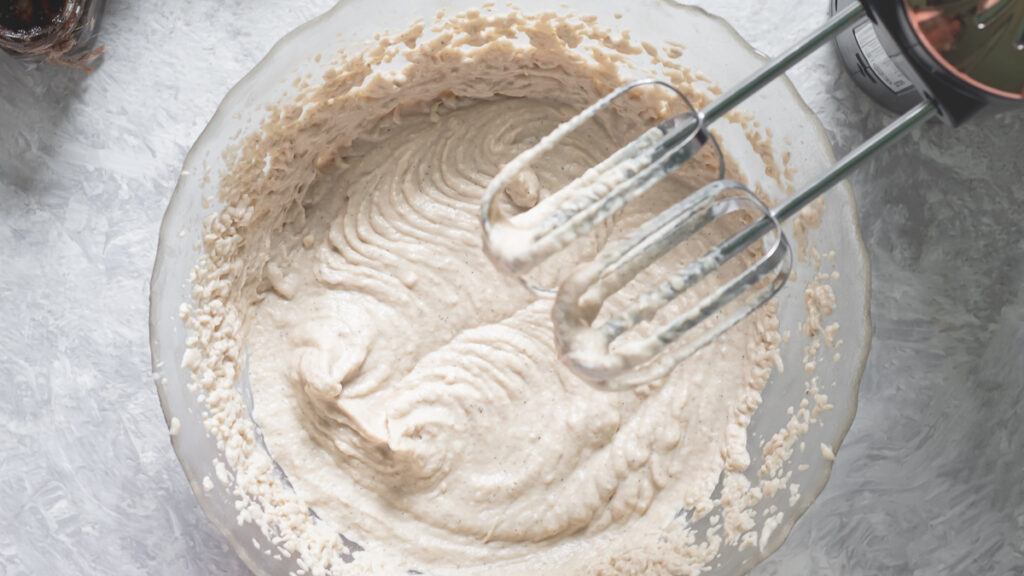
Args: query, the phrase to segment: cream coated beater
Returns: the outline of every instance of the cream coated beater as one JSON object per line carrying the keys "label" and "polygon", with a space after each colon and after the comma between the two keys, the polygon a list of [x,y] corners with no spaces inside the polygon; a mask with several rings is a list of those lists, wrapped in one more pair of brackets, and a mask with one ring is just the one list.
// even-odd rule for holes
{"label": "cream coated beater", "polygon": [[[507,164],[487,187],[481,212],[485,250],[498,268],[521,277],[613,215],[694,156],[702,147],[711,146],[723,167],[721,151],[708,127],[841,31],[869,23],[894,41],[908,66],[905,71],[923,100],[833,165],[829,170],[772,209],[742,184],[720,177],[643,224],[621,241],[604,248],[595,259],[572,270],[558,288],[553,313],[555,336],[562,359],[576,374],[604,389],[625,389],[664,374],[775,296],[789,278],[793,255],[780,224],[842,180],[854,167],[922,122],[937,115],[953,128],[984,109],[996,109],[1024,102],[1024,0],[860,0],[837,11],[821,28],[698,112],[679,90],[660,80],[641,80],[619,87]],[[561,189],[544,197],[535,207],[510,215],[498,198],[532,162],[558,145],[560,140],[624,95],[646,86],[659,86],[678,97],[688,111],[662,122]],[[753,214],[752,222],[693,262],[688,263],[620,311],[606,311],[603,322],[595,323],[607,299],[667,252],[714,221],[737,212]],[[696,306],[655,328],[645,337],[618,340],[639,324],[653,320],[657,312],[759,242],[765,243],[755,264],[715,286]]]}

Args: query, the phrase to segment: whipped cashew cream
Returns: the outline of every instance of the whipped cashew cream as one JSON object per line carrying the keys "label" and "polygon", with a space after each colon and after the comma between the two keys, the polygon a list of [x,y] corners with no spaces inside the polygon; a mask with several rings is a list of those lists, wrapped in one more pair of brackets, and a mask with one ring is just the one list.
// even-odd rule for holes
{"label": "whipped cashew cream", "polygon": [[[207,220],[202,259],[193,274],[193,304],[182,311],[192,332],[184,362],[209,409],[205,422],[225,451],[217,479],[234,486],[241,521],[255,523],[308,573],[565,574],[697,574],[714,558],[723,539],[735,541],[751,528],[743,510],[761,498],[737,477],[749,464],[746,429],[777,358],[781,339],[773,305],[768,305],[665,377],[630,392],[601,393],[576,377],[559,362],[552,337],[552,299],[536,295],[494,268],[482,251],[479,212],[483,190],[504,164],[619,83],[619,62],[641,50],[588,20],[470,14],[448,20],[430,41],[419,42],[422,26],[387,40],[327,74],[325,82],[272,113],[258,133],[227,153],[231,170],[221,179],[221,211]],[[509,209],[528,207],[582,169],[593,165],[670,111],[671,104],[641,98],[573,134],[507,189]],[[608,230],[572,248],[564,257],[578,262],[717,174],[704,155],[635,203]],[[669,254],[609,302],[614,309],[709,245],[698,242]],[[690,530],[678,513],[685,508],[708,509],[721,478],[734,475],[720,498],[724,516],[706,535]],[[696,75],[676,68],[672,80],[701,104]],[[253,426],[235,382],[245,371],[253,396]],[[393,61],[400,54],[409,63],[398,71],[377,74],[372,66]],[[594,46],[597,60],[578,55],[583,43]],[[777,440],[791,450],[796,434]],[[744,177],[730,160],[729,177]],[[692,304],[681,300],[667,314]]]}

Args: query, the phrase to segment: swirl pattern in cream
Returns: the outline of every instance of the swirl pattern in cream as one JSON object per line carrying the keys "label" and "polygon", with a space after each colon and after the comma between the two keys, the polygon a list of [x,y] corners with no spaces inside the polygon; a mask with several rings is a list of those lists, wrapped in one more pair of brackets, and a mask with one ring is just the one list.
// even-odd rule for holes
{"label": "swirl pattern in cream", "polygon": [[[301,218],[288,222],[270,251],[269,288],[251,310],[245,336],[258,421],[273,455],[307,503],[355,537],[403,551],[420,566],[469,567],[500,562],[532,574],[545,565],[555,574],[571,564],[572,550],[636,531],[654,531],[669,522],[680,507],[706,498],[737,454],[745,454],[745,419],[769,371],[773,317],[767,312],[745,322],[666,379],[639,392],[609,394],[593,389],[560,365],[551,339],[551,300],[538,297],[494,269],[482,252],[478,216],[481,193],[500,166],[577,110],[552,98],[493,98],[430,106],[383,120],[344,151],[339,169],[320,175],[310,188]],[[619,118],[589,125],[533,169],[541,190],[549,190],[618,147],[617,131],[637,119]],[[615,225],[613,235],[671,202],[679,186],[668,185],[652,193]],[[600,238],[563,257],[586,258]],[[662,264],[646,272],[648,282],[667,270]],[[696,169],[674,183],[702,176]]]}

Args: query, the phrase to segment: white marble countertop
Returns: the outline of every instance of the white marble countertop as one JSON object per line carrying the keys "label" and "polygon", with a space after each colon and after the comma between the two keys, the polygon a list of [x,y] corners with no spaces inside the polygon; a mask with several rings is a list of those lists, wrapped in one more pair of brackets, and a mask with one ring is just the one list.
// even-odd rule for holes
{"label": "white marble countertop", "polygon": [[[296,0],[276,3],[239,0],[109,0],[100,37],[109,53],[93,75],[47,65],[27,67],[0,54],[0,315],[5,329],[0,330],[0,576],[73,574],[164,575],[246,574],[246,569],[203,516],[172,453],[150,373],[147,333],[148,280],[156,247],[157,229],[185,154],[226,92],[284,33],[328,8],[334,0]],[[860,412],[836,460],[832,481],[783,546],[756,574],[998,574],[1024,573],[1024,112],[983,120],[955,132],[930,125],[864,167],[853,180],[873,269],[874,344],[861,389]],[[833,55],[825,50],[791,75],[828,130],[840,152],[889,120],[840,73]],[[703,0],[696,3],[725,17],[765,53],[776,53],[825,18],[825,3],[794,0]]]}

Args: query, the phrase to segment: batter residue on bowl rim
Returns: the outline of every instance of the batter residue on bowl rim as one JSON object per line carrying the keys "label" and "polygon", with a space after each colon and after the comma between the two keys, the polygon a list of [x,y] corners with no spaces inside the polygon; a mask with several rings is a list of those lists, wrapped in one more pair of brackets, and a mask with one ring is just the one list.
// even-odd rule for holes
{"label": "batter residue on bowl rim", "polygon": [[[209,407],[205,424],[223,445],[222,481],[233,481],[242,521],[254,521],[312,574],[373,572],[383,567],[453,574],[697,574],[714,558],[723,542],[756,544],[758,535],[747,509],[786,480],[754,487],[740,474],[748,465],[746,426],[778,356],[781,335],[770,304],[668,376],[631,393],[601,393],[573,376],[556,358],[550,327],[551,300],[537,297],[494,269],[482,252],[478,217],[481,192],[502,164],[622,81],[618,65],[644,51],[626,38],[612,37],[590,19],[466,14],[446,20],[428,41],[420,42],[421,26],[344,60],[320,85],[274,112],[259,131],[230,152],[232,170],[221,179],[222,211],[207,222],[203,256],[193,275],[193,305],[182,308],[186,324],[194,331],[184,361]],[[653,97],[637,99],[583,130],[533,169],[542,190],[555,189],[578,168],[592,165],[623,144],[626,136],[671,110]],[[610,235],[631,229],[715,174],[710,158],[701,157],[628,210]],[[288,487],[262,448],[235,385],[247,357],[255,412],[266,446],[294,489]],[[699,76],[671,65],[651,46],[646,53],[700,105]],[[689,246],[644,274],[640,286],[666,275],[665,265],[696,257]],[[782,460],[805,423],[795,416],[795,426],[774,439]],[[678,512],[685,507],[699,518],[716,509],[708,530],[697,533]],[[373,67],[406,59],[403,69],[376,74]],[[596,246],[581,245],[568,257],[585,258]],[[339,532],[362,546],[358,552],[337,536]],[[734,162],[727,162],[731,177],[742,178]],[[533,201],[528,193],[512,199],[519,205]],[[724,474],[723,493],[711,499]],[[828,406],[819,399],[814,417]]]}

